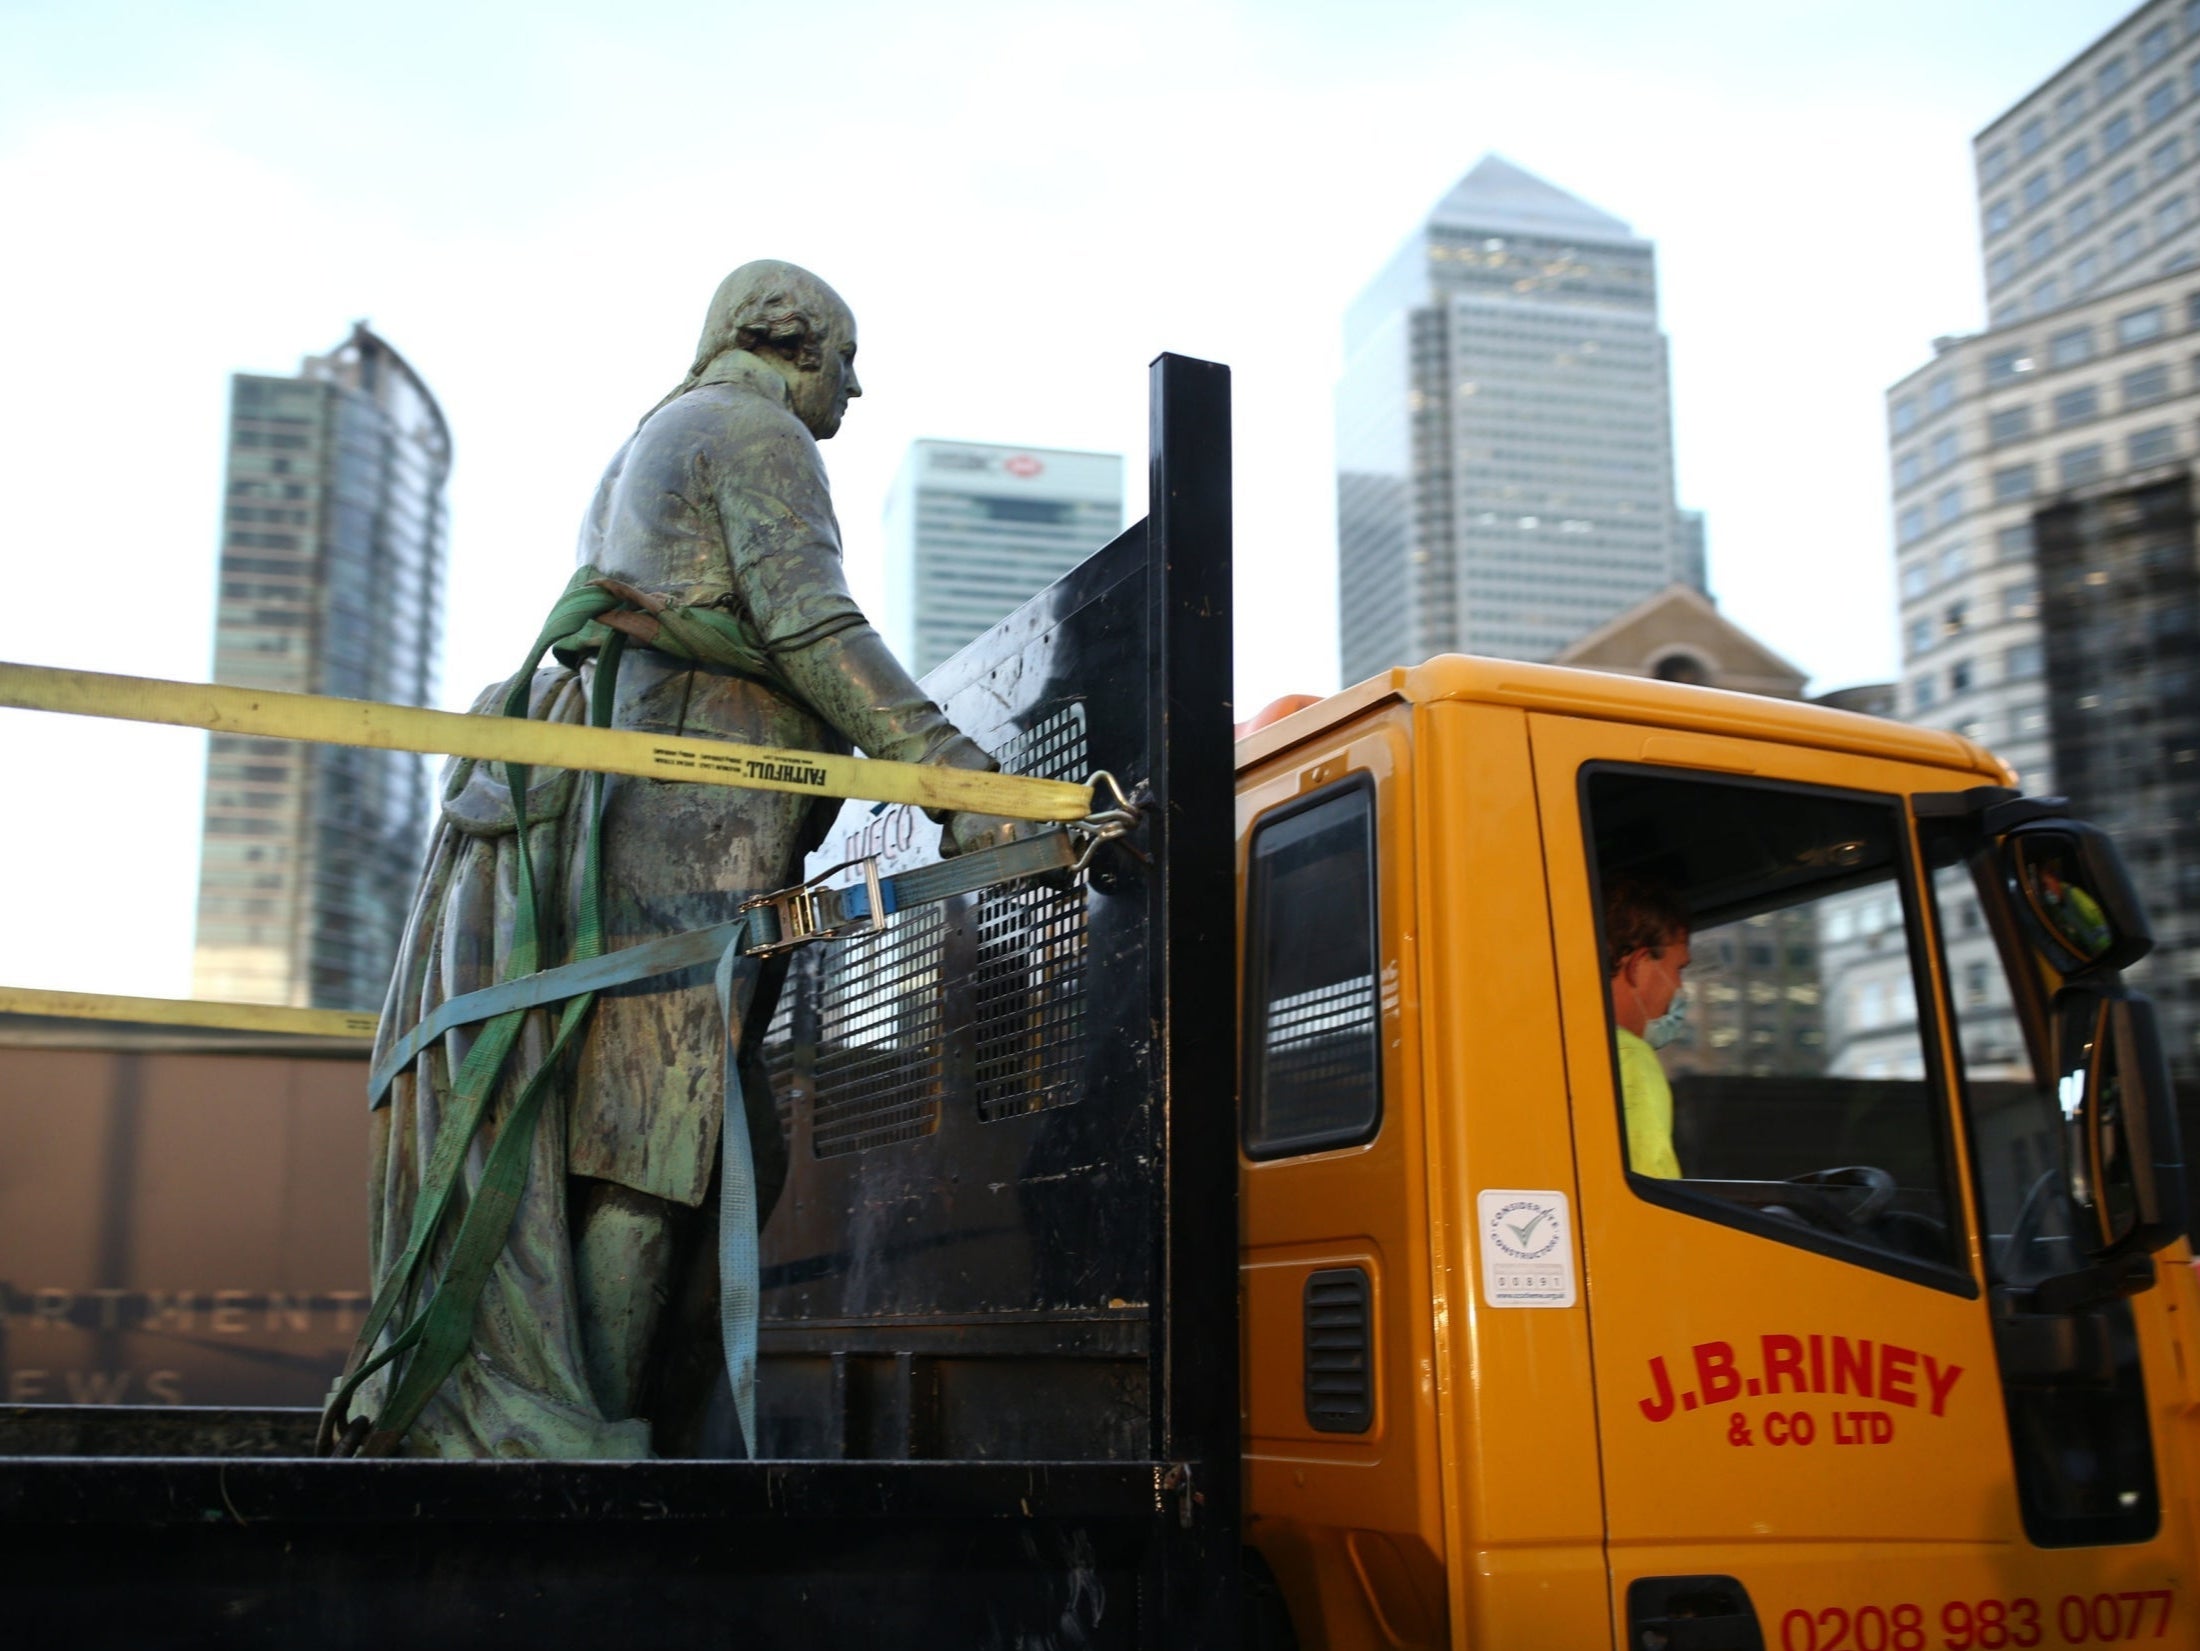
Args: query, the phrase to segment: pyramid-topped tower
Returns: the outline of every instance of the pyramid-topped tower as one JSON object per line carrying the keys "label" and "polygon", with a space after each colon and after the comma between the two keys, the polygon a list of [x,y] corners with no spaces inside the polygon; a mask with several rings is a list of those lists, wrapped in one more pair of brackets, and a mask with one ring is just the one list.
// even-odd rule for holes
{"label": "pyramid-topped tower", "polygon": [[1447,193],[1430,215],[1430,224],[1599,241],[1635,242],[1634,234],[1626,223],[1495,154],[1485,156]]}
{"label": "pyramid-topped tower", "polygon": [[1658,327],[1654,249],[1624,222],[1498,155],[1485,156],[1446,194],[1346,315],[1347,369],[1339,385],[1337,442],[1341,659],[1345,682],[1451,650],[1543,661],[1670,583],[1704,588],[1702,518],[1675,508],[1666,341]]}

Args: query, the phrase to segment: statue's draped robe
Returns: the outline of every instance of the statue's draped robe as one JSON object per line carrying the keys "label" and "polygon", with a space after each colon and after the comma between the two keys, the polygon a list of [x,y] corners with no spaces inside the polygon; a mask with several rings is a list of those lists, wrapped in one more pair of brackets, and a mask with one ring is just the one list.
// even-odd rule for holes
{"label": "statue's draped robe", "polygon": [[[580,560],[641,589],[733,613],[770,669],[751,677],[630,645],[619,666],[614,721],[618,727],[886,758],[991,767],[896,664],[849,596],[817,443],[789,409],[783,380],[755,356],[733,351],[650,415],[607,470],[581,534]],[[513,1237],[486,1282],[469,1350],[409,1434],[407,1452],[453,1456],[635,1456],[649,1453],[649,1423],[590,1386],[567,1206],[570,1177],[589,1177],[677,1207],[697,1208],[712,1185],[724,1104],[723,1023],[706,968],[605,993],[543,1109]],[[607,949],[730,920],[744,898],[795,882],[838,805],[799,795],[607,776],[602,830]],[[443,1001],[502,978],[518,890],[513,813],[501,766],[458,761],[445,770],[444,800],[384,1011],[376,1058]],[[372,1117],[371,1251],[377,1287],[402,1251],[447,1088],[478,1028],[462,1028],[425,1052]],[[590,785],[585,776],[535,771],[528,796],[530,842],[547,909],[542,958],[554,963],[568,946]],[[466,1164],[469,1190],[518,1084],[547,1050],[554,1009],[532,1013]],[[532,715],[580,722],[594,664],[537,672]],[[364,1386],[356,1412],[372,1415],[386,1389],[380,1375]],[[462,1195],[430,1268],[439,1274]],[[488,690],[474,709],[493,712],[503,687]],[[637,1270],[665,1286],[661,1257]],[[766,1181],[775,1141],[758,1143]]]}

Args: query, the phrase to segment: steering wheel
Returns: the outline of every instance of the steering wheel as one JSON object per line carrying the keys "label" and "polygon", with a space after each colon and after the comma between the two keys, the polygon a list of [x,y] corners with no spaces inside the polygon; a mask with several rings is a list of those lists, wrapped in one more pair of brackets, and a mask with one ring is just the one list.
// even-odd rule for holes
{"label": "steering wheel", "polygon": [[1835,1198],[1813,1199],[1806,1202],[1827,1210],[1854,1237],[1853,1230],[1872,1221],[1889,1208],[1898,1189],[1896,1179],[1886,1170],[1871,1165],[1852,1165],[1819,1170],[1788,1178],[1791,1185],[1824,1189],[1861,1189],[1860,1195],[1845,1206]]}

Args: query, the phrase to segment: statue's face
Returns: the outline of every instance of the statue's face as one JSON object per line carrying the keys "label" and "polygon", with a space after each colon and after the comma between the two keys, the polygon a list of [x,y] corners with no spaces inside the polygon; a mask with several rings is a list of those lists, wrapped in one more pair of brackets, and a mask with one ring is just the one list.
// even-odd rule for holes
{"label": "statue's face", "polygon": [[844,307],[834,305],[820,333],[820,364],[814,368],[785,364],[791,409],[818,440],[828,439],[840,429],[848,401],[862,394],[854,363],[857,348],[854,318]]}

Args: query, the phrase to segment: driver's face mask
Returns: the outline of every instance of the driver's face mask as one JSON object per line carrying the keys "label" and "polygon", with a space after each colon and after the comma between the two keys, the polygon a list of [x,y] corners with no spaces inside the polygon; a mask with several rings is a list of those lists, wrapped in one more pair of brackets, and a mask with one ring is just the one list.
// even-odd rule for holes
{"label": "driver's face mask", "polygon": [[1646,1022],[1644,1039],[1654,1049],[1666,1047],[1679,1039],[1686,1027],[1687,988],[1676,982],[1674,994],[1665,1013]]}
{"label": "driver's face mask", "polygon": [[[1666,956],[1651,959],[1661,968],[1666,968],[1672,985],[1667,1009],[1657,1017],[1647,1019],[1643,1035],[1645,1041],[1654,1049],[1666,1047],[1678,1039],[1686,1028],[1686,988],[1670,965],[1668,952]],[[1637,1001],[1639,1008],[1641,1000],[1638,992]]]}

